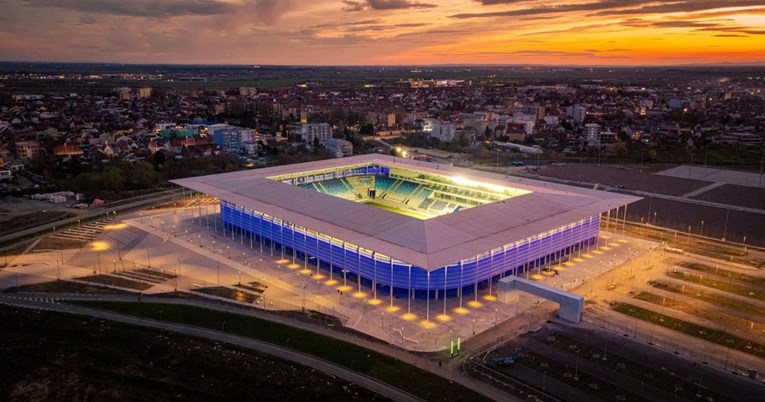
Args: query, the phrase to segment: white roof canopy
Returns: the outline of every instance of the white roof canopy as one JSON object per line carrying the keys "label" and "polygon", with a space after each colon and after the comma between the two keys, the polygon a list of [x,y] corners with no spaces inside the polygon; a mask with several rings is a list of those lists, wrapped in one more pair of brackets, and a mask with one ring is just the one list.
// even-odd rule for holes
{"label": "white roof canopy", "polygon": [[[175,184],[251,209],[256,210],[408,263],[432,270],[484,252],[637,201],[639,197],[477,171],[377,154],[352,157],[174,180]],[[377,164],[393,168],[400,167],[447,176],[457,176],[472,180],[530,191],[530,193],[436,217],[422,220],[273,180],[267,177],[327,168],[339,168],[360,163]]]}

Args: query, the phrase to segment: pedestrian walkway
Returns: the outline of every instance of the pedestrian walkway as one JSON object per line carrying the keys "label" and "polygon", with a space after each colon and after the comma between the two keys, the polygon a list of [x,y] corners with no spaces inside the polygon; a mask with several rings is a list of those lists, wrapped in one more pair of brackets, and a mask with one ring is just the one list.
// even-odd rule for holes
{"label": "pedestrian walkway", "polygon": [[105,219],[93,222],[88,222],[78,226],[66,229],[65,231],[56,233],[50,236],[52,238],[68,240],[72,240],[88,242],[94,240],[104,229],[108,225],[112,223],[113,219],[111,217]]}

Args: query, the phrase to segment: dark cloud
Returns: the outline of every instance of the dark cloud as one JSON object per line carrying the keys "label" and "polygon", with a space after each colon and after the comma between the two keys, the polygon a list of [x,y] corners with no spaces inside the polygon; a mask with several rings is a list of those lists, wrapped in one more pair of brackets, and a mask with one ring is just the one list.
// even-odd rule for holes
{"label": "dark cloud", "polygon": [[727,8],[740,7],[761,6],[765,5],[762,0],[686,0],[682,1],[644,2],[649,3],[636,8],[604,10],[597,12],[591,15],[625,15],[642,14],[665,13],[680,13],[697,12],[716,9]]}
{"label": "dark cloud", "polygon": [[503,4],[501,5],[512,4],[516,4],[521,3],[528,2],[531,0],[473,0],[480,3],[483,5],[498,5]]}
{"label": "dark cloud", "polygon": [[[489,12],[455,14],[449,17],[458,19],[523,16],[533,16],[557,13],[592,11],[591,16],[663,13],[694,12],[733,7],[763,6],[763,0],[669,0],[661,1],[639,0],[601,0],[586,3],[537,6],[517,8],[512,10]],[[517,5],[526,1],[518,0],[476,0],[485,5],[495,5],[500,4]]]}
{"label": "dark cloud", "polygon": [[341,9],[344,11],[380,10],[420,9],[433,8],[438,7],[435,4],[423,3],[417,1],[407,0],[343,0],[344,7]]}
{"label": "dark cloud", "polygon": [[93,17],[94,16],[86,15],[82,15],[79,19],[79,24],[84,25],[90,25],[98,23],[98,19]]}
{"label": "dark cloud", "polygon": [[720,37],[739,38],[746,38],[750,37],[748,35],[734,34],[717,34],[713,35],[716,37]]}
{"label": "dark cloud", "polygon": [[[474,13],[466,13],[451,15],[451,18],[465,19],[468,18],[482,18],[512,16],[531,16],[545,14],[584,11],[596,11],[606,9],[631,7],[643,5],[647,3],[652,3],[648,0],[601,0],[595,2],[575,4],[568,4],[545,6],[528,7],[511,10],[494,12]],[[510,4],[510,2],[503,2],[502,4]],[[499,4],[501,3],[489,3],[492,4]]]}
{"label": "dark cloud", "polygon": [[712,31],[729,32],[741,34],[754,35],[765,35],[765,30],[761,29],[754,29],[747,27],[733,27],[727,26],[729,27],[721,27],[701,28],[696,31]]}
{"label": "dark cloud", "polygon": [[694,31],[729,32],[740,34],[753,35],[760,35],[765,34],[765,30],[760,30],[742,26],[733,26],[725,24],[734,21],[730,19],[720,19],[713,21],[693,21],[681,20],[659,21],[654,21],[642,19],[629,19],[622,22],[622,25],[632,27],[668,28],[695,28]]}
{"label": "dark cloud", "polygon": [[364,10],[365,6],[361,1],[343,0],[344,5],[346,6],[342,8],[343,11],[347,11],[351,12],[356,11],[360,11]]}
{"label": "dark cloud", "polygon": [[[235,6],[231,4],[216,0],[131,0],[127,1],[117,0],[25,0],[26,4],[33,7],[51,7],[72,10],[89,13],[141,17],[157,17],[162,18],[186,15],[216,15],[229,13],[234,10]],[[259,7],[263,3],[275,3],[276,1],[270,0],[268,1],[257,1],[255,6]]]}
{"label": "dark cloud", "polygon": [[682,28],[705,27],[717,27],[721,25],[713,22],[684,21],[664,21],[654,22],[649,25],[659,28]]}

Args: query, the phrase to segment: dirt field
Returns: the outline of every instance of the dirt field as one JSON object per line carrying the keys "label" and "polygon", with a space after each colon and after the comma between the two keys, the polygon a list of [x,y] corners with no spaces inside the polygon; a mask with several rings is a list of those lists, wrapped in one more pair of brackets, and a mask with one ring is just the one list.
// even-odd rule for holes
{"label": "dirt field", "polygon": [[704,221],[703,235],[718,238],[725,236],[728,241],[743,242],[743,236],[747,237],[747,244],[765,246],[765,215],[713,207],[657,198],[647,198],[629,205],[627,210],[628,220],[639,222],[647,222],[650,211],[651,224],[672,229],[679,231],[678,236],[688,232],[688,227],[691,226],[691,234],[701,234],[701,221]]}
{"label": "dirt field", "polygon": [[691,198],[714,202],[740,206],[765,210],[765,188],[758,188],[727,184],[700,194]]}
{"label": "dirt field", "polygon": [[539,171],[540,175],[562,179],[590,183],[595,183],[632,190],[647,191],[668,195],[679,196],[711,184],[710,182],[666,176],[640,172],[637,167],[633,170],[625,168],[600,165],[570,163],[572,164],[546,166]]}

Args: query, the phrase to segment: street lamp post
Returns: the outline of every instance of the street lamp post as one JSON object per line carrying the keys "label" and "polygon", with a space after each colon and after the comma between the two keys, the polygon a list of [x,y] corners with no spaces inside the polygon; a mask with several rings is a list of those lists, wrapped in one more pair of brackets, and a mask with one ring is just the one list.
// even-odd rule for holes
{"label": "street lamp post", "polygon": [[305,288],[306,288],[305,284],[301,284],[303,296],[302,301],[302,311],[305,312],[305,303],[306,297]]}

